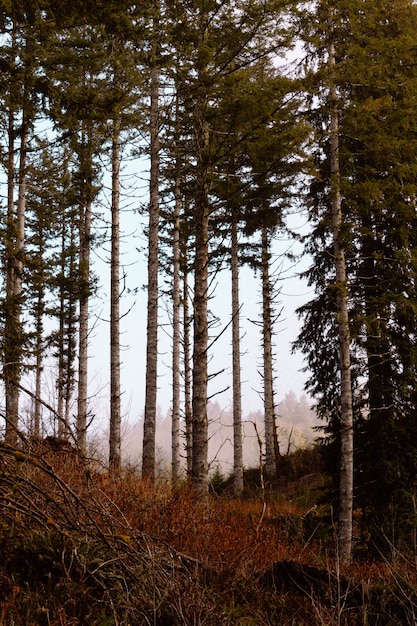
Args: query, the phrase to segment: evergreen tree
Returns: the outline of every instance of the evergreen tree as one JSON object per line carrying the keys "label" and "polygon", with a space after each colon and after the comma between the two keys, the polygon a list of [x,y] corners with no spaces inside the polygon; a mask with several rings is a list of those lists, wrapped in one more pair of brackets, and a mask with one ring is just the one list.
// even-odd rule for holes
{"label": "evergreen tree", "polygon": [[107,92],[109,124],[111,128],[111,148],[110,153],[112,178],[111,209],[110,296],[110,414],[109,463],[114,470],[119,470],[121,465],[121,405],[120,320],[121,316],[120,309],[121,290],[120,279],[120,216],[122,151],[126,143],[130,140],[136,126],[141,126],[142,121],[140,109],[141,105],[141,96],[140,89],[143,84],[141,73],[143,52],[136,39],[143,28],[142,20],[131,19],[128,23],[119,13],[111,25],[106,42],[108,50],[106,67],[108,86]]}
{"label": "evergreen tree", "polygon": [[[31,342],[26,359],[35,370],[35,399],[32,432],[38,438],[44,430],[41,418],[43,388],[43,374],[44,362],[49,356],[48,350],[55,342],[57,335],[56,331],[50,329],[50,323],[46,324],[49,317],[60,317],[53,303],[55,296],[56,268],[61,266],[57,246],[60,236],[60,229],[64,229],[65,222],[62,218],[64,210],[65,219],[69,217],[70,209],[63,209],[69,200],[68,187],[68,167],[64,153],[59,147],[54,148],[47,139],[39,141],[39,156],[35,151],[35,159],[31,160],[28,173],[27,210],[26,226],[27,225],[24,281],[27,298],[26,313]],[[62,412],[57,409],[58,418],[63,418]],[[58,424],[58,434],[63,430]]]}
{"label": "evergreen tree", "polygon": [[[401,508],[410,514],[415,472],[410,441],[405,442],[405,431],[413,432],[412,420],[407,417],[415,410],[413,386],[407,375],[413,376],[415,366],[414,313],[414,247],[415,149],[415,71],[413,63],[416,12],[413,3],[395,2],[388,7],[379,2],[366,3],[366,12],[359,3],[339,3],[333,9],[335,57],[334,81],[338,91],[339,127],[340,187],[342,219],[341,240],[345,250],[349,285],[349,315],[350,321],[354,418],[356,433],[355,491],[357,504],[363,507],[366,519],[373,519],[382,536],[388,536],[388,528]],[[331,288],[335,277],[332,271],[329,238],[331,227],[326,209],[330,200],[332,146],[325,140],[320,148],[320,176],[312,187],[312,216],[316,223],[310,248],[316,261],[308,274],[319,294],[315,301],[304,307],[305,321],[298,345],[306,351],[308,364],[313,374],[309,386],[319,397],[319,412],[327,421],[332,440],[341,442],[340,409],[335,401],[340,393],[340,381],[337,376],[337,289]],[[329,111],[325,105],[316,112],[318,128]],[[339,475],[340,465],[332,452],[331,472]]]}
{"label": "evergreen tree", "polygon": [[[179,58],[184,61],[178,87],[186,104],[186,114],[193,110],[193,124],[191,134],[193,196],[191,205],[194,228],[194,338],[193,373],[192,482],[196,491],[204,493],[207,489],[207,433],[208,339],[209,335],[208,294],[211,247],[215,244],[211,239],[213,219],[220,206],[214,201],[216,168],[221,171],[226,143],[222,141],[221,134],[224,129],[220,116],[221,100],[226,95],[228,77],[242,68],[253,64],[258,57],[265,55],[282,43],[284,38],[273,24],[280,8],[253,3],[240,6],[216,5],[212,3],[178,6],[173,3],[168,4],[181,30],[181,42],[176,44]],[[274,35],[278,38],[271,44]]]}
{"label": "evergreen tree", "polygon": [[[23,297],[24,247],[26,202],[26,188],[28,165],[28,143],[33,134],[33,125],[39,106],[37,72],[38,68],[39,34],[37,27],[41,21],[40,14],[35,7],[17,3],[2,8],[3,48],[3,68],[0,98],[2,98],[4,116],[2,126],[6,130],[6,149],[5,171],[7,182],[7,209],[4,258],[5,294],[3,305],[4,324],[2,348],[3,374],[5,385],[6,409],[6,440],[12,444],[17,444],[19,427],[19,390],[22,367],[25,338],[22,313]],[[17,153],[17,166],[14,160]]]}
{"label": "evergreen tree", "polygon": [[[277,439],[274,395],[273,346],[273,328],[279,313],[274,312],[276,295],[271,268],[271,243],[275,234],[285,228],[285,214],[293,202],[298,177],[304,168],[305,160],[303,149],[308,130],[299,113],[300,102],[297,82],[291,80],[264,61],[260,61],[248,76],[245,113],[247,118],[241,143],[243,181],[242,202],[243,211],[240,217],[243,222],[246,233],[252,237],[259,233],[259,242],[251,252],[248,246],[242,255],[243,260],[260,269],[262,284],[262,319],[260,323],[262,335],[262,369],[266,451],[265,458],[265,467],[268,478],[275,476],[279,450]],[[261,98],[262,106],[258,105]]]}
{"label": "evergreen tree", "polygon": [[337,100],[338,96],[334,78],[335,62],[335,48],[333,40],[333,16],[329,14],[329,40],[328,49],[329,83],[330,133],[329,141],[330,145],[330,186],[331,208],[332,238],[334,257],[336,281],[334,287],[336,294],[335,298],[338,339],[340,382],[340,446],[338,544],[339,554],[342,562],[347,562],[351,559],[353,518],[353,410],[351,370],[349,314],[348,307],[349,297],[347,279],[345,244],[342,230],[343,226],[342,222],[339,130],[339,110]]}
{"label": "evergreen tree", "polygon": [[158,351],[158,294],[159,250],[159,201],[160,167],[159,114],[159,92],[160,88],[159,67],[159,52],[160,48],[159,35],[159,1],[155,5],[155,12],[152,18],[151,53],[149,126],[150,146],[150,171],[148,249],[148,277],[147,292],[148,296],[147,319],[146,383],[146,391],[144,421],[142,476],[152,483],[155,479],[155,437],[157,402],[157,373]]}

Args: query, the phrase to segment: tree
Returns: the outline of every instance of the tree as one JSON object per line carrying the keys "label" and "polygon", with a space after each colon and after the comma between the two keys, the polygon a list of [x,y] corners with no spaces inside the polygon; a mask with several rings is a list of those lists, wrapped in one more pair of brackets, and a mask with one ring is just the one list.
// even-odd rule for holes
{"label": "tree", "polygon": [[56,355],[58,363],[58,372],[56,380],[56,385],[58,397],[57,403],[58,437],[65,438],[71,433],[70,412],[75,385],[75,370],[77,347],[77,337],[78,315],[77,307],[78,281],[78,244],[77,240],[78,224],[78,214],[77,207],[71,203],[74,199],[70,191],[71,179],[68,161],[64,157],[64,173],[62,190],[58,202],[59,222],[61,226],[59,236],[59,249],[53,266],[60,268],[52,281],[52,293],[57,292],[58,306],[51,311],[51,315],[56,315],[58,322],[58,327],[51,339],[52,345],[56,347]]}
{"label": "tree", "polygon": [[[287,34],[278,33],[274,25],[277,7],[254,4],[236,7],[210,3],[196,7],[194,14],[188,6],[181,19],[183,46],[194,43],[194,52],[191,57],[192,65],[183,83],[188,104],[187,111],[192,107],[194,112],[193,145],[193,222],[195,226],[194,251],[194,295],[193,414],[192,482],[196,492],[203,493],[207,490],[207,407],[209,327],[208,308],[209,292],[210,240],[213,218],[220,206],[214,202],[216,170],[222,167],[225,144],[221,137],[223,126],[219,113],[221,100],[225,97],[228,77],[241,69],[254,63],[259,56],[267,55],[270,50],[286,43]],[[272,46],[271,41],[274,35],[278,36]]]}
{"label": "tree", "polygon": [[109,448],[109,464],[112,469],[119,470],[121,465],[121,409],[120,396],[121,392],[120,383],[120,218],[119,214],[120,209],[120,118],[117,112],[113,121],[112,144],[112,192],[111,213],[112,217],[111,234],[111,285],[110,336],[110,425]]}
{"label": "tree", "polygon": [[80,170],[79,168],[80,195],[79,242],[80,249],[79,260],[79,322],[78,345],[78,397],[77,420],[77,443],[80,449],[85,452],[86,448],[88,404],[88,355],[89,333],[89,311],[90,287],[90,269],[92,204],[94,195],[93,186],[93,153],[94,131],[90,120],[83,120],[81,130],[81,140],[79,147]]}
{"label": "tree", "polygon": [[[416,349],[414,334],[415,314],[413,303],[415,298],[414,266],[415,174],[415,125],[409,123],[415,116],[416,72],[412,61],[415,41],[416,8],[411,2],[396,2],[388,8],[376,4],[369,13],[366,25],[360,16],[350,15],[350,25],[359,44],[367,43],[367,56],[352,47],[357,66],[355,80],[346,66],[340,79],[353,105],[346,109],[343,122],[345,135],[344,146],[347,167],[351,167],[356,174],[345,191],[354,219],[353,249],[356,258],[354,283],[355,311],[359,328],[357,339],[360,348],[364,350],[363,368],[366,378],[366,408],[368,412],[358,422],[357,466],[357,502],[364,507],[366,521],[372,524],[378,536],[390,533],[395,542],[401,542],[414,511],[413,499],[415,474],[414,450],[411,444],[415,421],[411,417],[415,410],[414,378]],[[387,549],[387,541],[378,539],[378,549]],[[378,445],[378,455],[373,452],[373,445]],[[379,485],[378,489],[369,489],[370,484]],[[350,135],[354,126],[356,135]]]}
{"label": "tree", "polygon": [[159,3],[155,2],[155,13],[152,19],[151,67],[150,78],[150,116],[149,123],[150,145],[150,166],[148,256],[148,281],[147,334],[146,371],[146,391],[144,421],[142,472],[142,476],[152,483],[155,479],[155,437],[157,398],[158,329],[158,299],[159,243],[159,189],[160,167],[159,116],[159,69],[158,65],[159,49],[158,39],[159,11]]}
{"label": "tree", "polygon": [[271,269],[272,262],[271,243],[275,234],[285,228],[285,213],[292,205],[298,178],[304,167],[305,158],[303,148],[308,130],[299,114],[299,84],[275,69],[266,60],[260,60],[248,74],[246,89],[246,126],[240,148],[243,154],[244,189],[242,197],[244,227],[247,234],[252,238],[259,233],[259,243],[252,244],[252,250],[247,246],[242,259],[261,272],[262,296],[262,318],[259,323],[262,335],[262,368],[265,435],[265,464],[266,474],[270,480],[276,473],[276,465],[279,455],[279,447],[277,439],[274,394],[274,365],[273,342],[274,328],[281,311],[275,312],[275,303],[278,292],[274,284],[276,280]]}
{"label": "tree", "polygon": [[[35,374],[34,410],[31,432],[35,437],[40,437],[44,429],[41,418],[42,407],[44,363],[50,347],[57,344],[58,332],[46,328],[47,317],[56,317],[59,323],[64,324],[64,306],[58,308],[52,305],[51,296],[55,299],[55,289],[61,269],[67,267],[66,242],[64,237],[63,248],[58,254],[57,249],[60,236],[73,208],[65,205],[70,204],[68,166],[66,155],[60,146],[53,148],[45,137],[37,141],[37,146],[28,168],[25,262],[24,278],[26,297],[26,324],[29,343],[26,356],[27,366],[34,368]],[[68,435],[68,427],[64,429],[65,422],[62,401],[63,385],[57,385],[58,395],[57,413],[59,422],[56,426],[59,436]],[[64,333],[62,331],[58,364],[58,377],[63,384],[64,370],[61,366],[65,358]],[[68,302],[65,307],[67,315],[70,310]],[[56,273],[57,266],[60,271]]]}
{"label": "tree", "polygon": [[[6,45],[4,65],[6,79],[2,85],[2,95],[7,117],[7,206],[5,256],[5,289],[4,312],[3,357],[3,375],[5,382],[6,410],[6,440],[14,446],[18,440],[19,402],[19,389],[22,366],[24,335],[22,317],[25,221],[26,201],[26,186],[28,163],[28,141],[33,129],[33,123],[37,108],[36,71],[37,31],[30,28],[30,24],[37,21],[39,17],[36,12],[24,6],[13,6],[3,12]],[[18,166],[15,165],[15,153],[18,153]]]}
{"label": "tree", "polygon": [[174,187],[174,204],[172,250],[173,261],[172,298],[172,326],[173,330],[172,345],[172,426],[171,430],[172,438],[172,483],[177,483],[181,474],[180,445],[180,434],[181,390],[180,386],[181,364],[181,243],[181,207],[182,203],[181,184],[182,179],[181,162],[179,151],[179,110],[178,93],[175,102],[175,143],[178,150],[175,160]]}
{"label": "tree", "polygon": [[265,474],[268,479],[272,479],[276,473],[276,465],[279,453],[279,449],[277,441],[275,407],[274,395],[273,358],[273,347],[272,343],[273,331],[273,321],[272,308],[273,298],[270,271],[270,236],[267,226],[263,223],[261,234],[261,262],[262,284],[262,333],[263,355],[263,384],[264,390],[263,397],[265,432]]}
{"label": "tree", "polygon": [[134,64],[139,61],[139,55],[133,42],[135,30],[139,28],[138,24],[126,26],[119,16],[119,22],[111,24],[112,32],[108,34],[109,62],[108,73],[111,134],[111,169],[112,173],[111,214],[110,289],[111,294],[110,313],[110,424],[109,447],[109,466],[116,471],[120,470],[121,464],[121,376],[120,347],[120,304],[121,296],[120,273],[120,189],[121,185],[120,174],[122,160],[121,151],[122,135],[130,131],[133,125],[141,120],[137,110],[137,90],[141,82]]}
{"label": "tree", "polygon": [[234,459],[233,464],[234,486],[234,494],[237,496],[241,495],[244,486],[243,477],[243,447],[242,424],[242,405],[241,382],[241,373],[240,310],[239,287],[239,253],[238,230],[238,221],[235,213],[233,213],[231,227],[231,270],[232,292],[232,338],[233,396],[233,443]]}
{"label": "tree", "polygon": [[90,259],[93,236],[92,226],[94,201],[99,191],[99,172],[96,161],[104,135],[104,126],[108,119],[109,99],[107,95],[107,77],[105,73],[106,39],[104,27],[93,22],[91,26],[84,22],[84,18],[75,12],[71,20],[72,27],[58,31],[44,59],[45,73],[47,77],[48,113],[75,156],[77,164],[73,172],[73,184],[74,202],[78,205],[79,213],[77,222],[79,255],[78,260],[78,378],[76,439],[81,450],[86,451],[88,418],[88,366],[89,326],[89,304],[94,282],[91,272]]}
{"label": "tree", "polygon": [[[304,347],[313,376],[308,386],[319,396],[318,412],[327,420],[329,436],[326,447],[330,471],[342,481],[343,466],[340,462],[340,446],[347,427],[336,399],[340,397],[343,385],[352,387],[353,423],[355,431],[356,500],[364,508],[365,518],[374,520],[384,535],[389,512],[405,486],[397,478],[402,475],[412,491],[413,465],[403,435],[408,412],[415,403],[405,372],[413,372],[415,350],[411,303],[415,295],[412,274],[414,240],[405,235],[404,224],[414,221],[412,172],[415,168],[413,132],[409,132],[405,143],[403,121],[414,118],[415,78],[411,65],[416,8],[408,2],[399,2],[389,7],[369,2],[365,13],[349,3],[339,4],[330,9],[327,3],[321,4],[321,27],[328,30],[329,9],[332,15],[334,54],[330,83],[324,83],[330,92],[330,101],[323,99],[316,113],[317,129],[325,119],[333,124],[317,153],[321,173],[312,184],[312,218],[315,223],[310,251],[314,253],[315,262],[308,275],[319,296],[304,308],[305,321],[299,345]],[[350,331],[351,384],[337,376],[341,343],[346,344]],[[333,259],[343,249],[349,282],[349,291],[343,272],[336,275]],[[339,233],[333,251],[330,244],[339,223]],[[333,220],[329,219],[327,206],[333,206]],[[341,209],[342,223],[337,219],[336,205]],[[347,299],[342,311],[340,307],[342,297]],[[340,335],[342,320],[346,331]]]}
{"label": "tree", "polygon": [[336,285],[336,313],[339,344],[340,378],[340,477],[339,500],[338,535],[338,547],[341,560],[345,562],[350,561],[352,548],[353,498],[353,408],[351,374],[349,314],[348,309],[348,290],[344,242],[342,232],[341,186],[340,178],[339,151],[338,99],[333,74],[335,63],[335,50],[332,38],[332,17],[329,21],[330,41],[328,50],[329,64],[330,147],[330,184],[332,227]]}

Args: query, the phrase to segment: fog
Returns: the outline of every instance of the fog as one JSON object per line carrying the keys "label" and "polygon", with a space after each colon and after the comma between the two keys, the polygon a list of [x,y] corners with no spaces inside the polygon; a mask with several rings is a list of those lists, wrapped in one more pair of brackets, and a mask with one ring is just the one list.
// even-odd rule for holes
{"label": "fog", "polygon": [[[315,428],[318,424],[316,417],[305,394],[298,397],[290,390],[276,409],[278,439],[281,453],[286,454],[300,447],[310,445],[316,436]],[[233,469],[233,416],[231,407],[222,408],[218,402],[210,402],[208,406],[209,428],[209,458],[210,472],[219,468],[226,475],[230,474]],[[251,411],[243,418],[243,451],[245,468],[259,467],[264,445],[264,432],[263,415],[261,411]],[[139,419],[134,423],[125,422],[123,429],[122,454],[124,463],[139,469],[141,464],[141,458],[143,427],[143,420]],[[171,422],[169,413],[164,416],[160,412],[156,428],[157,463],[160,474],[169,473],[171,453]],[[102,451],[107,445],[107,434],[102,432],[100,437],[98,432],[92,442]],[[183,436],[181,440],[183,461],[185,466],[185,441]],[[259,441],[262,447],[261,453]]]}

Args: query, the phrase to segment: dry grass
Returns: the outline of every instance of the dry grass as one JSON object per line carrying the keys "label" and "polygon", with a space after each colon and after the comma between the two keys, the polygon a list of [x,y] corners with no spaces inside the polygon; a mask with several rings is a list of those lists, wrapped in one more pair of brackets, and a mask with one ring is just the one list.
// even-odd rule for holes
{"label": "dry grass", "polygon": [[0,626],[29,626],[182,625],[187,626],[233,624],[243,626],[325,624],[414,624],[416,576],[414,564],[404,558],[396,563],[354,563],[342,573],[333,557],[332,527],[323,528],[323,517],[318,509],[311,510],[317,473],[295,474],[275,488],[254,497],[237,500],[227,496],[210,496],[198,501],[186,487],[174,489],[164,482],[151,489],[131,468],[115,476],[93,467],[72,450],[58,451],[40,445],[17,451],[1,443],[0,458]]}

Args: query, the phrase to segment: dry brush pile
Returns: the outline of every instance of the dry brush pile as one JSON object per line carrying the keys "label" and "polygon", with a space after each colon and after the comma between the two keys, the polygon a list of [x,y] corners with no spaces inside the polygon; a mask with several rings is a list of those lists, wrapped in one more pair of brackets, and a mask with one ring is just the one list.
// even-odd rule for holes
{"label": "dry brush pile", "polygon": [[[0,626],[62,626],[221,625],[262,626],[286,624],[413,624],[417,615],[414,568],[407,561],[400,567],[391,563],[354,565],[342,575],[331,552],[331,540],[319,526],[323,524],[316,512],[305,515],[310,503],[281,498],[255,498],[238,501],[226,496],[196,500],[185,487],[175,490],[163,484],[152,490],[139,480],[134,469],[113,476],[82,458],[75,450],[46,442],[33,441],[19,449],[0,443]],[[298,491],[292,483],[287,494]]]}

